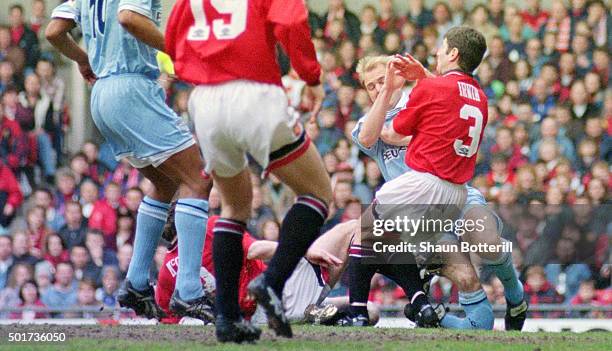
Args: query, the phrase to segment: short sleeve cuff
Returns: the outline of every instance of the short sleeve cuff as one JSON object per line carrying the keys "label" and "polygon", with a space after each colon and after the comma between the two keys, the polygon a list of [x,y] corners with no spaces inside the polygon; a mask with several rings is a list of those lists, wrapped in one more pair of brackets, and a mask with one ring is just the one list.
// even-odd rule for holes
{"label": "short sleeve cuff", "polygon": [[151,10],[134,4],[121,4],[118,8],[117,14],[124,10],[128,10],[142,15],[152,20],[153,20]]}

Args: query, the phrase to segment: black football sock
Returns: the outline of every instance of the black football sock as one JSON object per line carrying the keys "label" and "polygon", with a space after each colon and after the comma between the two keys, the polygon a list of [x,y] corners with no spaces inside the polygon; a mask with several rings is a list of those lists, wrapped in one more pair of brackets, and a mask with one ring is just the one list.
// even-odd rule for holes
{"label": "black football sock", "polygon": [[299,261],[319,235],[321,227],[327,217],[328,211],[327,205],[322,201],[312,196],[299,196],[296,202],[287,213],[282,223],[277,250],[271,260],[265,275],[266,281],[280,298],[282,295],[282,291],[286,282],[293,272]]}
{"label": "black football sock", "polygon": [[349,278],[349,312],[352,317],[359,315],[368,316],[367,305],[372,278],[380,265],[372,264],[365,264],[363,260],[372,257],[373,253],[371,249],[357,245],[351,245],[349,252],[349,264],[348,268]]}
{"label": "black football sock", "polygon": [[427,297],[423,290],[423,286],[425,282],[419,275],[420,270],[416,264],[387,264],[381,266],[380,273],[395,281],[404,291],[411,302],[411,304],[416,311],[420,311],[423,306],[429,304]]}
{"label": "black football sock", "polygon": [[216,283],[216,309],[218,314],[230,320],[237,320],[240,316],[239,297],[238,293],[239,289],[239,280],[243,259],[242,239],[246,225],[242,222],[223,218],[219,218],[215,224],[214,230],[213,249],[213,259],[215,271]]}

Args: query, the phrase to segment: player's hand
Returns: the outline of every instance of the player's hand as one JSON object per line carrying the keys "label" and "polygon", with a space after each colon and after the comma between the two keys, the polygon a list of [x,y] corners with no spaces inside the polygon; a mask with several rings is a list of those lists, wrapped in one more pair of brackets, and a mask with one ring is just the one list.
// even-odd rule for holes
{"label": "player's hand", "polygon": [[323,87],[321,84],[314,86],[305,86],[305,94],[310,98],[311,104],[309,109],[311,113],[310,118],[310,123],[316,122],[319,113],[322,105],[325,94]]}
{"label": "player's hand", "polygon": [[311,263],[325,267],[338,266],[342,265],[343,261],[337,257],[326,251],[322,249],[316,248],[310,248],[307,253],[306,257]]}
{"label": "player's hand", "polygon": [[417,60],[413,58],[409,53],[404,56],[396,54],[391,62],[398,71],[401,76],[405,79],[409,81],[419,80],[420,79],[425,78],[430,74],[428,70]]}
{"label": "player's hand", "polygon": [[89,63],[90,62],[84,62],[82,63],[78,63],[78,68],[80,72],[83,77],[88,83],[88,84],[93,85],[97,79],[97,78],[92,69]]}
{"label": "player's hand", "polygon": [[393,65],[393,59],[387,65],[384,83],[389,92],[393,92],[403,87],[406,81],[402,75],[401,75],[399,70]]}

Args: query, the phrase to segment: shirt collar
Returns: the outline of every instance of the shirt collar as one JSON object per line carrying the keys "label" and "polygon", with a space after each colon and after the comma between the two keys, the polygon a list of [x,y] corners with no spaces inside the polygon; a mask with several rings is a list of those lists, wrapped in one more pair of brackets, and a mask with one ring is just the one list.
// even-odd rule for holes
{"label": "shirt collar", "polygon": [[472,74],[467,73],[459,69],[451,69],[453,70],[449,70],[441,75],[445,77],[451,75],[466,75],[470,77],[472,77]]}

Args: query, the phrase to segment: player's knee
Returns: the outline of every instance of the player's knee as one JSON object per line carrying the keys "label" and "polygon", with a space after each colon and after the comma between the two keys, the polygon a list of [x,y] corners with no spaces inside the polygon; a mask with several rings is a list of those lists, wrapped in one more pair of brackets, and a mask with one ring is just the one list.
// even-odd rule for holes
{"label": "player's knee", "polygon": [[212,188],[212,182],[210,179],[198,178],[199,179],[187,180],[181,183],[179,190],[179,195],[182,197],[190,197],[194,198],[207,199],[210,192]]}
{"label": "player's knee", "polygon": [[457,285],[458,289],[463,292],[471,292],[479,290],[481,288],[481,284],[475,271],[469,267],[464,268],[455,270],[454,279],[453,279]]}

